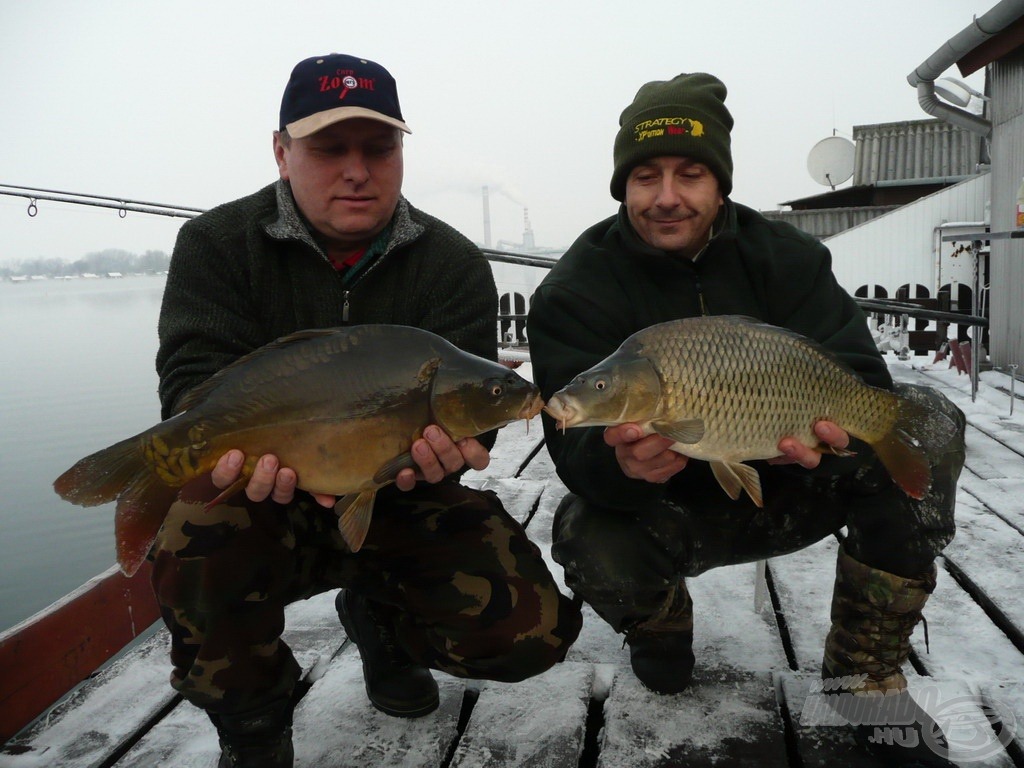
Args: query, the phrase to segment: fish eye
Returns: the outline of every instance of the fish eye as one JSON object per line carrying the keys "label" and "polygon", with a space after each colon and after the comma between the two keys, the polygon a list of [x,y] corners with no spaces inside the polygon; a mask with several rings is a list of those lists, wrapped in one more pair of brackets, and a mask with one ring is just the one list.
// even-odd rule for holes
{"label": "fish eye", "polygon": [[497,397],[501,396],[503,393],[503,387],[497,383],[492,386],[491,391],[492,396]]}
{"label": "fish eye", "polygon": [[600,391],[605,389],[607,385],[606,380],[602,379],[597,379],[594,383],[594,388]]}

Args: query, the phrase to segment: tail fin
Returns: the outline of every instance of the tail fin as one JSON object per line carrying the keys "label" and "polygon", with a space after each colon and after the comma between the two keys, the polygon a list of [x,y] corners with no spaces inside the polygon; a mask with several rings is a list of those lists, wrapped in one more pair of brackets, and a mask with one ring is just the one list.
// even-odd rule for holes
{"label": "tail fin", "polygon": [[66,500],[82,506],[94,506],[117,500],[115,519],[116,553],[122,572],[129,576],[133,575],[145,558],[178,490],[164,484],[144,460],[138,437],[133,437],[115,444],[82,459],[60,476],[54,483],[55,491]]}
{"label": "tail fin", "polygon": [[893,480],[912,498],[922,499],[931,488],[932,478],[929,457],[930,451],[947,444],[958,428],[946,414],[926,407],[919,403],[897,395],[898,415],[892,429],[872,446]]}
{"label": "tail fin", "polygon": [[54,489],[63,499],[82,506],[94,506],[112,501],[119,497],[124,489],[139,482],[143,475],[150,475],[151,471],[143,458],[138,439],[133,437],[117,443],[80,460],[54,481]]}
{"label": "tail fin", "polygon": [[918,443],[907,435],[893,430],[882,437],[873,447],[878,457],[896,484],[900,486],[905,493],[915,499],[924,498],[931,486],[932,477],[929,464],[924,452]]}

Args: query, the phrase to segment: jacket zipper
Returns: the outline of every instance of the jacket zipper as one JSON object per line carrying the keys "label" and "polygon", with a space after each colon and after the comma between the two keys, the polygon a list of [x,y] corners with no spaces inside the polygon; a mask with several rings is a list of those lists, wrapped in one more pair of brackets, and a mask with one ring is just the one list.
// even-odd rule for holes
{"label": "jacket zipper", "polygon": [[385,260],[394,249],[391,249],[382,254],[360,274],[358,276],[343,293],[342,319],[343,323],[349,323],[350,303],[349,298],[354,288],[369,274],[376,269],[383,260]]}
{"label": "jacket zipper", "polygon": [[711,234],[708,240],[693,258],[693,272],[695,287],[697,294],[700,312],[701,316],[707,316],[710,314],[707,307],[697,269],[697,262],[705,253],[713,242],[721,232],[721,227],[717,233],[713,228]]}
{"label": "jacket zipper", "polygon": [[699,274],[697,272],[694,268],[691,273],[698,303],[699,311],[701,316],[706,316],[710,314],[707,307]]}

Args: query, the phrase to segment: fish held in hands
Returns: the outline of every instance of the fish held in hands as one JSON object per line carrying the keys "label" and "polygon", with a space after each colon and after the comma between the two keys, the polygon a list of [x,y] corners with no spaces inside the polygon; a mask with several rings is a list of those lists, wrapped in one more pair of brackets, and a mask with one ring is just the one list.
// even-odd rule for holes
{"label": "fish held in hands", "polygon": [[434,333],[412,327],[387,324],[304,331],[277,340],[234,362],[188,393],[174,416],[136,435],[81,459],[54,482],[55,491],[66,500],[87,507],[116,500],[115,525],[117,559],[124,574],[133,574],[145,558],[181,485],[210,472],[229,449],[239,449],[247,456],[239,480],[210,503],[210,507],[244,488],[260,455],[273,454],[297,473],[299,489],[338,496],[339,529],[352,552],[359,551],[369,527],[376,492],[406,467],[415,468],[409,449],[428,424],[436,424],[456,442],[538,414],[544,404],[535,385],[502,365],[461,350]]}
{"label": "fish held in hands", "polygon": [[928,491],[932,481],[925,436],[955,429],[950,420],[890,391],[869,386],[825,348],[797,333],[742,316],[710,316],[681,319],[655,325],[631,335],[610,357],[581,374],[549,398],[545,410],[563,428],[638,423],[646,434],[656,433],[674,441],[672,449],[686,456],[708,461],[719,484],[734,501],[744,489],[757,506],[763,505],[758,471],[743,462],[779,456],[778,441],[789,435],[811,449],[850,455],[823,445],[813,431],[816,421],[827,420],[870,445],[897,485],[912,498],[921,499]]}

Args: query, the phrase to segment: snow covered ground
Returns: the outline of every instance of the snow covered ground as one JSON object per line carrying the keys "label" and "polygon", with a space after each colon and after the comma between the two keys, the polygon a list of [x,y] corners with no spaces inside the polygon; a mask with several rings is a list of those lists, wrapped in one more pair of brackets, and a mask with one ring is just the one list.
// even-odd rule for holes
{"label": "snow covered ground", "polygon": [[[406,766],[480,768],[487,766],[632,768],[642,766],[868,766],[871,761],[855,752],[845,729],[821,724],[815,693],[831,598],[837,542],[832,537],[802,551],[768,562],[771,603],[760,612],[754,610],[754,565],[716,569],[689,582],[695,605],[696,682],[690,690],[672,697],[649,693],[632,675],[622,640],[587,608],[583,633],[564,663],[542,676],[515,685],[463,681],[438,673],[442,707],[414,722],[387,718],[366,703],[357,652],[345,639],[333,611],[333,593],[291,606],[286,637],[306,671],[309,688],[294,714],[297,766]],[[927,607],[928,650],[920,627],[908,671],[915,696],[946,727],[961,765],[1024,767],[1024,434],[1024,400],[1010,413],[1009,378],[997,372],[983,373],[977,399],[972,401],[969,378],[943,363],[930,366],[924,357],[903,361],[889,359],[895,378],[938,387],[969,415],[968,461],[958,492],[958,535],[941,558],[938,587]],[[214,730],[200,711],[176,701],[167,685],[166,637],[160,632],[130,656],[117,662],[0,754],[0,766],[214,766],[218,750]],[[504,429],[489,468],[468,481],[494,488],[544,551],[549,553],[551,516],[565,489],[554,474],[537,420]],[[561,568],[549,560],[553,572],[561,579]],[[528,362],[517,371],[530,377]]]}

